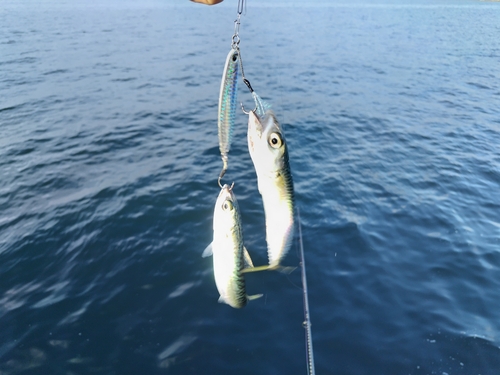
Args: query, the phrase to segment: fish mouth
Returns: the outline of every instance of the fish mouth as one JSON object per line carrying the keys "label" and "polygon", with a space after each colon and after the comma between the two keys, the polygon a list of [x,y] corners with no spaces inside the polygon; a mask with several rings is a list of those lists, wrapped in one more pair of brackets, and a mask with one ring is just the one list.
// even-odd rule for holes
{"label": "fish mouth", "polygon": [[249,133],[255,134],[260,138],[261,138],[263,127],[259,117],[258,116],[254,111],[250,111],[252,112],[249,112],[249,123],[248,121],[249,129]]}
{"label": "fish mouth", "polygon": [[226,200],[235,201],[235,197],[233,192],[234,182],[231,185],[225,184],[222,186],[221,190],[217,199],[217,201],[222,202]]}
{"label": "fish mouth", "polygon": [[219,192],[219,197],[224,196],[230,196],[233,185],[229,186],[228,184],[224,184],[221,189],[220,194]]}

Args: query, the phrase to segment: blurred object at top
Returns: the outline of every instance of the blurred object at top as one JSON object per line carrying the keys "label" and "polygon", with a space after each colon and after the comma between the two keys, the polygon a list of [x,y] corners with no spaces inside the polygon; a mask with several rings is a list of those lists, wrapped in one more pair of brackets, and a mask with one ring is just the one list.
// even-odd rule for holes
{"label": "blurred object at top", "polygon": [[196,3],[198,3],[210,5],[214,5],[222,2],[224,0],[189,0]]}

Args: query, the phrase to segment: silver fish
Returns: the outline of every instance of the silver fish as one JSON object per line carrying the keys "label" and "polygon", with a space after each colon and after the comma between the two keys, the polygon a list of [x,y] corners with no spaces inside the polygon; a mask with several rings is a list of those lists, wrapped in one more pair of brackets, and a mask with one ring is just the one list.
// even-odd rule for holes
{"label": "silver fish", "polygon": [[204,250],[202,257],[213,255],[214,275],[217,288],[220,294],[219,302],[226,303],[235,308],[241,308],[245,306],[248,300],[259,298],[263,294],[251,296],[246,295],[245,281],[242,271],[246,265],[253,268],[253,264],[249,255],[243,245],[241,222],[238,203],[231,187],[226,184],[222,188],[217,199],[214,211],[213,230],[213,242]]}
{"label": "silver fish", "polygon": [[[272,111],[268,109],[262,117],[258,116],[253,111],[249,112],[248,131],[248,147],[256,172],[258,180],[258,188],[263,200],[266,222],[266,238],[268,249],[269,269],[280,267],[280,263],[291,247],[294,230],[294,194],[293,183],[289,163],[287,144],[281,127]],[[257,267],[253,270],[265,269],[263,267]]]}
{"label": "silver fish", "polygon": [[228,153],[230,149],[235,119],[237,100],[238,75],[240,62],[240,54],[238,48],[232,48],[227,56],[222,78],[220,91],[218,113],[218,126],[219,146],[223,163],[223,167],[219,179],[224,175],[228,167]]}

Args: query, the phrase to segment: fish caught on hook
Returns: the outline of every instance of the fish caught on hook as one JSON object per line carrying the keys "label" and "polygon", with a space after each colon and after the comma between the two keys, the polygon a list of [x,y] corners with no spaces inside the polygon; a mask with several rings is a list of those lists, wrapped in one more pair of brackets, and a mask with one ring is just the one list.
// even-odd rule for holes
{"label": "fish caught on hook", "polygon": [[254,165],[257,176],[258,188],[263,200],[266,224],[266,240],[268,248],[269,268],[278,267],[292,245],[294,229],[294,191],[292,177],[289,162],[287,143],[281,126],[271,110],[266,110],[263,116],[259,115],[259,110],[249,112],[248,127],[248,146],[250,155]]}

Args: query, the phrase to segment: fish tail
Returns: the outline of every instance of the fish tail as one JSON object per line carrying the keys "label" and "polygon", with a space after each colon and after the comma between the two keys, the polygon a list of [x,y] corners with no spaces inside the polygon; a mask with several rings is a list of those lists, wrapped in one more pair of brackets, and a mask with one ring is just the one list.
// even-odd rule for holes
{"label": "fish tail", "polygon": [[270,270],[270,267],[272,266],[266,265],[262,266],[254,267],[249,267],[242,270],[240,271],[243,273],[257,272],[262,271]]}
{"label": "fish tail", "polygon": [[256,272],[265,271],[277,271],[281,273],[288,274],[289,274],[294,271],[297,267],[292,266],[270,265],[266,265],[262,266],[254,267],[249,267],[242,270],[241,272],[244,273]]}
{"label": "fish tail", "polygon": [[298,267],[296,266],[275,266],[274,270],[276,270],[281,273],[286,274],[290,274]]}
{"label": "fish tail", "polygon": [[256,294],[254,295],[247,295],[247,300],[249,301],[257,299],[263,297],[263,294]]}

